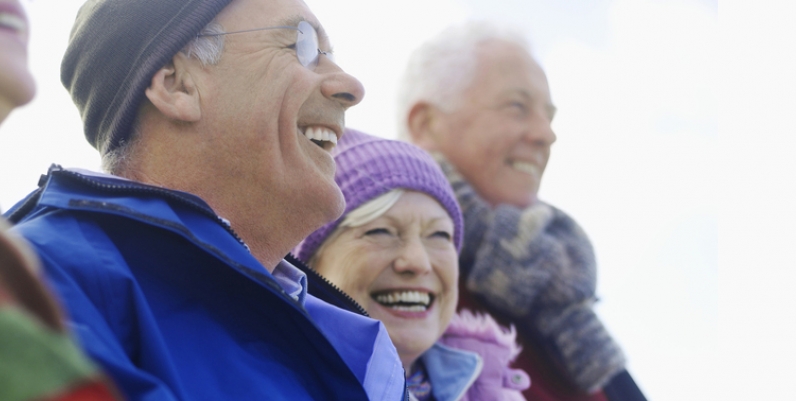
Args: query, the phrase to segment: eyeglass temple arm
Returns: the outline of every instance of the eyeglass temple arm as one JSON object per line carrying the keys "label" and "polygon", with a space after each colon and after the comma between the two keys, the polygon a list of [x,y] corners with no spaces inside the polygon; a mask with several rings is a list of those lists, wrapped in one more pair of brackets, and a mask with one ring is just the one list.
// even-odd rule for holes
{"label": "eyeglass temple arm", "polygon": [[298,27],[294,26],[276,26],[272,27],[258,28],[236,31],[219,33],[203,34],[198,34],[197,37],[218,36],[249,32],[266,30],[281,29],[290,29],[300,31],[298,32],[303,33]]}

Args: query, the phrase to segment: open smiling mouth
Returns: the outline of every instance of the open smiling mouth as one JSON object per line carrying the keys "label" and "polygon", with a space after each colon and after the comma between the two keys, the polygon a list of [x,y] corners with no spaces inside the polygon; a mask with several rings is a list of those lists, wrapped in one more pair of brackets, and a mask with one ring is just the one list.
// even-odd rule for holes
{"label": "open smiling mouth", "polygon": [[384,291],[371,294],[371,296],[375,301],[384,306],[398,311],[411,312],[424,312],[428,310],[433,303],[434,299],[434,295],[427,292],[419,291],[412,291],[397,290],[393,291]]}
{"label": "open smiling mouth", "polygon": [[320,147],[327,151],[331,151],[337,144],[337,135],[331,130],[325,127],[311,126],[300,130],[307,138]]}
{"label": "open smiling mouth", "polygon": [[518,171],[531,175],[538,178],[541,174],[541,169],[535,164],[518,160],[509,159],[506,162],[507,165]]}

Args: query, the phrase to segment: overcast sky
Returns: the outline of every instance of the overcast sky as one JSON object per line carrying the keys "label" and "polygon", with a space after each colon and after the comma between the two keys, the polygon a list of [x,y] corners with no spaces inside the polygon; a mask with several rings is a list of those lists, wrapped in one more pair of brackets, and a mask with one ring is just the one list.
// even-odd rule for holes
{"label": "overcast sky", "polygon": [[[366,89],[365,100],[346,115],[350,127],[386,137],[395,137],[394,105],[397,82],[410,51],[449,24],[469,18],[492,18],[525,30],[538,59],[548,75],[553,99],[559,111],[553,126],[558,136],[539,196],[571,214],[591,236],[599,259],[598,312],[627,353],[630,371],[651,400],[715,400],[718,383],[718,276],[717,272],[718,192],[718,3],[708,0],[407,0],[390,2],[369,0],[308,0],[309,5],[330,33],[339,65],[362,81]],[[0,210],[6,210],[31,190],[50,163],[98,170],[98,155],[84,140],[79,116],[58,79],[58,68],[74,15],[82,0],[35,1],[26,2],[33,26],[30,61],[39,89],[34,103],[13,113],[0,129]]]}

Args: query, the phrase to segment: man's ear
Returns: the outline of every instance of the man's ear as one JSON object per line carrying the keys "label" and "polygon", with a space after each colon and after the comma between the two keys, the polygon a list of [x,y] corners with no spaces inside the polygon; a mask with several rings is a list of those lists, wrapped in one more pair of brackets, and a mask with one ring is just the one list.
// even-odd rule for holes
{"label": "man's ear", "polygon": [[437,141],[439,126],[441,122],[440,117],[441,110],[432,104],[424,102],[417,102],[410,110],[407,117],[407,124],[409,136],[412,143],[428,151],[437,151]]}
{"label": "man's ear", "polygon": [[186,122],[197,122],[201,117],[201,107],[199,93],[191,75],[188,71],[188,58],[181,53],[177,53],[170,63],[158,70],[152,78],[150,86],[146,89],[145,94],[150,101],[162,114],[171,119]]}

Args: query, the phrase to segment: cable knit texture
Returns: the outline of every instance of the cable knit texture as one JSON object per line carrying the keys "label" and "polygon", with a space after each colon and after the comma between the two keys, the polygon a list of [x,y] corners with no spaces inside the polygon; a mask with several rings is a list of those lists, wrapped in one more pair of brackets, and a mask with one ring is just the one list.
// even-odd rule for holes
{"label": "cable knit texture", "polygon": [[491,307],[511,317],[519,327],[538,333],[551,341],[570,379],[582,390],[592,392],[600,389],[612,377],[624,369],[625,358],[621,350],[594,312],[596,281],[596,262],[591,244],[583,230],[565,213],[540,201],[525,210],[508,205],[491,208],[441,155],[434,155],[453,187],[463,212],[465,223],[465,238],[460,260],[461,273],[466,279],[466,288]]}
{"label": "cable knit texture", "polygon": [[528,388],[531,384],[530,378],[526,372],[518,369],[512,369],[508,366],[519,354],[521,349],[516,342],[516,330],[512,327],[508,330],[501,328],[491,316],[483,314],[474,314],[467,310],[462,310],[453,317],[449,326],[439,341],[443,344],[453,348],[475,352],[483,359],[483,367],[481,373],[460,401],[478,401],[482,400],[503,401],[525,401],[521,391]]}

